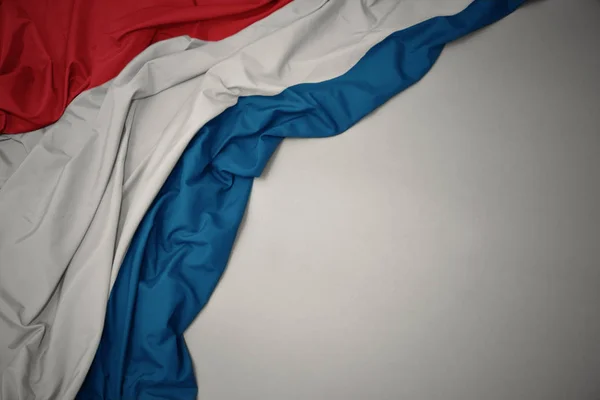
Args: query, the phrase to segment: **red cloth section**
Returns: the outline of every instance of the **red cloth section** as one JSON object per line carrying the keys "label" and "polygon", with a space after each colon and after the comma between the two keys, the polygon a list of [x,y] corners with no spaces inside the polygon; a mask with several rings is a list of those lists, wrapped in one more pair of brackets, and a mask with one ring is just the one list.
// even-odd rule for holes
{"label": "red cloth section", "polygon": [[52,123],[59,119],[67,105],[82,91],[102,84],[116,76],[132,59],[152,43],[184,34],[204,40],[219,40],[235,33],[285,5],[292,0],[0,0],[0,133],[16,133],[34,130]]}

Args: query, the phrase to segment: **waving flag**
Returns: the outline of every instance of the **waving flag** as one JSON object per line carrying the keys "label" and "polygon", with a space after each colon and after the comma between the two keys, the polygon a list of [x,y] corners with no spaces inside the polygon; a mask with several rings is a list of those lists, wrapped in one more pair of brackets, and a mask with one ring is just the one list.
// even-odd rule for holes
{"label": "waving flag", "polygon": [[290,3],[263,20],[220,42],[206,43],[185,36],[159,42],[139,55],[113,80],[79,95],[56,124],[32,135],[40,140],[23,159],[12,159],[0,195],[0,365],[2,398],[95,399],[195,399],[196,381],[182,334],[209,298],[224,269],[255,177],[259,175],[277,145],[286,137],[323,137],[339,134],[390,98],[424,76],[439,56],[445,44],[506,16],[525,0],[355,1],[302,0]]}

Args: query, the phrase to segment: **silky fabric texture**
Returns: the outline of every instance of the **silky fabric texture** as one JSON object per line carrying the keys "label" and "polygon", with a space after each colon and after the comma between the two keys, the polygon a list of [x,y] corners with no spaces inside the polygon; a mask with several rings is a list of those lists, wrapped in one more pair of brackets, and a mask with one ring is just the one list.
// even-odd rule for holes
{"label": "silky fabric texture", "polygon": [[185,36],[159,42],[140,54],[113,80],[83,93],[75,99],[58,122],[48,127],[40,140],[0,189],[0,339],[0,397],[13,400],[33,397],[66,400],[75,396],[92,361],[102,330],[108,294],[136,228],[189,141],[204,124],[235,103],[240,96],[276,94],[297,83],[323,81],[343,74],[373,46],[391,33],[434,16],[453,13],[465,7],[469,0],[435,1],[411,0],[348,1],[304,0],[291,3],[235,35],[218,42],[201,42]]}
{"label": "silky fabric texture", "polygon": [[326,82],[294,86],[275,96],[246,97],[204,126],[192,141],[159,193],[140,225],[128,251],[111,294],[103,336],[91,369],[79,394],[79,399],[195,399],[197,392],[191,361],[182,334],[209,299],[225,267],[250,194],[253,179],[259,175],[278,144],[286,137],[326,137],[341,133],[393,96],[424,76],[439,56],[445,44],[504,17],[516,9],[524,0],[496,2],[476,0],[467,9],[452,17],[438,17],[393,34],[375,46],[346,74]]}
{"label": "silky fabric texture", "polygon": [[50,2],[43,0],[1,0],[0,5],[0,94],[0,133],[17,133],[35,130],[58,120],[69,103],[82,91],[102,84],[115,77],[134,57],[151,44],[166,39],[183,35],[205,40],[220,40],[235,33],[275,11],[292,0],[57,0]]}

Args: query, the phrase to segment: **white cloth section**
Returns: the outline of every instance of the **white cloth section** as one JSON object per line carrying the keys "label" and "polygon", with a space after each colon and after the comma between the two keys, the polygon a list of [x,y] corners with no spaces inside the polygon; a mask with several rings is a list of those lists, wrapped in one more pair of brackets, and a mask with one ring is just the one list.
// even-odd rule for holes
{"label": "white cloth section", "polygon": [[36,131],[25,134],[3,135],[0,136],[0,188],[16,170],[38,142],[41,138],[44,130],[41,129]]}
{"label": "white cloth section", "polygon": [[264,20],[221,42],[207,43],[187,38],[178,38],[159,43],[138,56],[117,78],[101,87],[82,93],[68,108],[64,116],[52,126],[0,189],[0,382],[2,399],[69,399],[75,396],[91,362],[102,330],[105,307],[109,291],[133,234],[147,208],[192,137],[202,125],[236,102],[239,96],[276,94],[293,84],[322,81],[341,75],[354,65],[370,48],[391,33],[435,16],[457,13],[468,4],[469,0],[379,0],[347,1],[301,0],[290,4]]}

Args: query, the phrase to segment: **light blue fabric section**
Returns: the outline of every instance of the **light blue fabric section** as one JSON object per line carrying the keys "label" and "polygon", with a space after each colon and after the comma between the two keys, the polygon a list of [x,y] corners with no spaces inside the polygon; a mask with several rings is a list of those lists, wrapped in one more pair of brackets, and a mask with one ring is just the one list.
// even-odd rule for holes
{"label": "light blue fabric section", "polygon": [[197,388],[191,360],[183,336],[184,331],[208,301],[224,270],[251,191],[253,179],[259,175],[278,144],[286,137],[325,137],[342,133],[393,96],[416,82],[428,72],[447,43],[504,17],[526,0],[475,0],[463,11],[453,16],[434,18],[393,34],[375,46],[346,74],[326,82],[294,86],[273,97],[252,96],[244,98],[203,127],[190,144],[161,190],[138,228],[110,296],[103,335],[92,366],[77,398],[84,400],[103,399],[188,400],[196,398]]}

